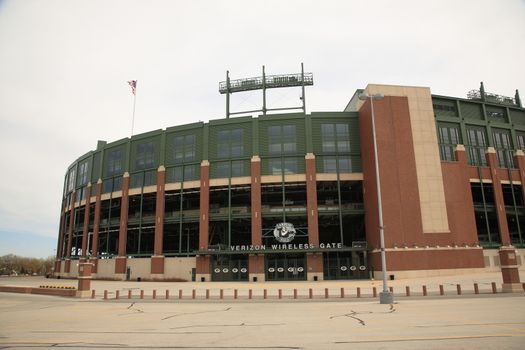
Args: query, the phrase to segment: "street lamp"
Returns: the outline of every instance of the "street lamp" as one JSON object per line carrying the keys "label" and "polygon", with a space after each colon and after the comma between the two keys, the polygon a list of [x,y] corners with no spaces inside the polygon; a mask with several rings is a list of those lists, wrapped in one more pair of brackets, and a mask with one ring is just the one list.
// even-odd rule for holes
{"label": "street lamp", "polygon": [[380,294],[380,304],[393,304],[393,295],[388,288],[387,283],[387,277],[386,262],[384,238],[384,230],[382,208],[381,189],[380,182],[378,158],[375,124],[375,117],[373,104],[373,100],[378,100],[384,98],[384,94],[377,94],[371,95],[364,93],[359,95],[359,100],[365,100],[370,99],[371,105],[372,129],[374,148],[375,174],[376,178],[377,194],[378,206],[379,226],[380,240],[381,258],[383,281],[383,290]]}

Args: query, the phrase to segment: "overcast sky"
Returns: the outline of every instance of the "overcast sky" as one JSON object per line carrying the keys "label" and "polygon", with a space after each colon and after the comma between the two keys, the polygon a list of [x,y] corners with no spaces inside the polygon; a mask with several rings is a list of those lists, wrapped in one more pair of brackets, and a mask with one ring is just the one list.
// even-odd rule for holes
{"label": "overcast sky", "polygon": [[[355,90],[371,83],[429,86],[434,94],[463,97],[483,79],[487,91],[510,96],[518,89],[525,100],[525,0],[475,1],[440,0],[436,1],[375,0],[371,1],[92,1],[0,1],[0,186],[0,255],[9,253],[43,257],[55,254],[63,179],[66,168],[80,156],[96,147],[97,140],[113,141],[131,135],[132,96],[126,80],[138,79],[135,134],[176,125],[225,117],[225,99],[218,91],[218,82],[225,80],[225,71],[230,70],[232,79],[260,75],[263,64],[268,74],[300,72],[300,63],[304,62],[306,71],[314,73],[314,86],[306,89],[307,111],[342,111]],[[300,89],[276,89],[269,97],[269,107],[299,104]],[[233,110],[261,108],[260,94],[250,93],[233,95]]]}

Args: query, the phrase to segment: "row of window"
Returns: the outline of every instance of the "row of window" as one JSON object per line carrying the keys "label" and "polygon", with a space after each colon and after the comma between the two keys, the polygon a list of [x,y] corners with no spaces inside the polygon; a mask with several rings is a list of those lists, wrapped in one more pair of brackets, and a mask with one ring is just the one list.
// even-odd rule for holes
{"label": "row of window", "polygon": [[[296,155],[298,151],[298,134],[296,125],[272,125],[267,128],[268,144],[268,155],[273,156]],[[322,153],[347,153],[351,152],[350,141],[350,131],[348,123],[322,123],[321,127]],[[243,129],[221,130],[217,132],[217,159],[228,159],[246,157],[245,144],[250,143],[247,139]],[[172,137],[168,141],[167,148],[169,153],[168,158],[172,160],[171,164],[182,166],[189,163],[201,161],[197,158],[198,142],[196,133]],[[133,171],[146,170],[156,168],[159,162],[158,155],[160,146],[152,140],[134,144],[132,151],[134,162],[132,167]],[[103,178],[110,178],[122,174],[124,168],[125,156],[124,146],[105,151],[105,165],[103,173]],[[75,187],[75,179],[77,179],[76,188],[87,185],[90,162],[86,160],[78,164],[78,175],[73,167],[66,176],[65,193],[73,191]],[[231,162],[218,165],[217,173],[222,177],[244,175],[240,162]],[[293,160],[285,160],[285,164],[276,160],[271,160],[270,173],[298,173],[298,168]],[[178,179],[184,178],[189,179],[195,177],[196,172],[193,167],[185,168],[176,168],[173,178]],[[350,162],[342,160],[341,169],[350,169]],[[335,169],[333,165],[326,165],[330,168]]]}
{"label": "row of window", "polygon": [[[512,124],[525,125],[525,111],[512,108],[508,110],[504,107],[489,105],[485,105],[485,109],[483,111],[483,105],[476,103],[464,102],[460,102],[460,106],[461,116],[466,119],[475,120],[485,120],[500,123],[509,123],[509,113]],[[436,117],[451,117],[456,118],[460,116],[457,109],[456,101],[452,100],[448,100],[434,99],[433,103],[433,107]]]}
{"label": "row of window", "polygon": [[[489,145],[486,134],[486,127],[466,125],[466,144],[462,139],[459,124],[447,123],[438,122],[437,127],[441,160],[455,161],[454,150],[457,144],[465,144],[468,154],[468,160],[471,165],[486,166],[487,162],[485,154],[486,150]],[[513,149],[520,149],[525,150],[525,132],[516,132],[516,145],[513,145],[511,131],[506,129],[492,128],[492,143],[496,151],[498,163],[500,167],[509,168],[514,168]]]}
{"label": "row of window", "polygon": [[[364,240],[363,199],[362,183],[358,181],[318,182],[318,200],[319,214],[323,222],[323,229],[320,233],[320,241],[326,243],[341,242],[349,246],[353,240]],[[210,190],[210,220],[209,245],[224,246],[251,243],[251,193],[250,186],[218,187]],[[164,250],[169,253],[189,253],[197,250],[200,191],[190,189],[165,192],[165,205]],[[274,239],[271,231],[277,222],[294,222],[298,231],[297,240],[307,242],[306,187],[304,183],[264,184],[261,189],[262,216],[263,222],[263,239]],[[151,253],[153,248],[154,225],[157,193],[130,195],[128,205],[127,254],[138,255]],[[102,200],[100,212],[100,230],[98,248],[99,255],[116,254],[120,221],[121,198]],[[81,255],[81,242],[84,220],[84,206],[74,210],[73,255]],[[94,202],[90,206],[89,222],[88,227],[91,232],[94,226]],[[70,213],[66,213],[63,230],[69,233]],[[68,246],[65,239],[63,249]]]}

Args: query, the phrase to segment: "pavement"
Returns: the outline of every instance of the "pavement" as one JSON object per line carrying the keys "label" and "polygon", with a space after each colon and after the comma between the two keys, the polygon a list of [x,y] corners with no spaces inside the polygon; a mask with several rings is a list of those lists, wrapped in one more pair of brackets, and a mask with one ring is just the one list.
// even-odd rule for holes
{"label": "pavement", "polygon": [[186,302],[132,301],[105,301],[86,299],[75,299],[23,294],[0,293],[0,349],[116,349],[351,349],[525,349],[525,294],[495,294],[419,299],[406,298],[391,305],[382,305],[371,299],[335,301],[303,301],[255,302],[241,301],[216,303],[204,301]]}

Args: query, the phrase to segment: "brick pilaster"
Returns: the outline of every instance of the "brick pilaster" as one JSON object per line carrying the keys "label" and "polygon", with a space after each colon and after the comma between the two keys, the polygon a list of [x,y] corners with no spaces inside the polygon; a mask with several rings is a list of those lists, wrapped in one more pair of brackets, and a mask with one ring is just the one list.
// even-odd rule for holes
{"label": "brick pilaster", "polygon": [[210,166],[208,161],[204,160],[201,164],[200,191],[200,208],[199,215],[200,213],[199,236],[199,250],[207,250],[209,237],[208,238],[209,224],[209,186],[210,170]]}
{"label": "brick pilaster", "polygon": [[130,180],[129,173],[125,172],[123,176],[122,185],[121,209],[120,214],[119,242],[118,243],[118,256],[115,260],[115,274],[120,274],[122,275],[126,273],[126,254],[127,232],[128,219],[129,197],[129,182]]}
{"label": "brick pilaster", "polygon": [[[72,239],[74,222],[75,214],[74,205],[76,198],[76,192],[73,192],[71,196],[70,214],[70,218],[69,228],[67,234],[67,243],[66,258],[70,258],[71,254],[72,244]],[[70,271],[65,271],[68,272]]]}
{"label": "brick pilaster", "polygon": [[83,234],[82,239],[82,257],[83,259],[87,257],[87,245],[88,237],[89,225],[90,205],[91,183],[87,183],[89,184],[86,187],[86,202],[84,212]]}
{"label": "brick pilaster", "polygon": [[[199,250],[208,250],[209,234],[209,189],[210,167],[209,161],[205,160],[201,162],[200,193],[200,208],[199,213],[200,217],[199,222]],[[196,273],[197,281],[209,281],[211,277],[210,270],[211,256],[201,256],[196,257]]]}
{"label": "brick pilaster", "polygon": [[259,156],[253,156],[251,162],[251,214],[252,218],[251,227],[251,243],[254,245],[262,245],[262,219],[261,188],[261,162]]}
{"label": "brick pilaster", "polygon": [[94,265],[92,270],[93,274],[97,272],[97,267],[98,245],[99,234],[100,222],[101,198],[102,186],[102,181],[100,178],[97,182],[96,187],[94,215],[93,232],[92,253],[92,257],[91,261]]}
{"label": "brick pilaster", "polygon": [[129,173],[126,172],[123,176],[122,185],[122,193],[121,202],[120,219],[119,238],[118,249],[118,256],[122,257],[126,255],[127,230],[128,218],[129,196]]}
{"label": "brick pilaster", "polygon": [[309,243],[318,246],[319,244],[318,218],[317,205],[316,171],[315,162],[315,154],[309,153],[305,156],[306,168],[306,176],[307,198],[307,207],[308,229],[308,237]]}
{"label": "brick pilaster", "polygon": [[486,152],[487,163],[490,168],[493,189],[496,208],[497,217],[500,234],[501,245],[505,246],[510,245],[510,237],[507,222],[506,213],[502,190],[501,186],[501,182],[498,176],[497,170],[498,166],[495,149],[493,147],[489,147]]}
{"label": "brick pilaster", "polygon": [[164,166],[160,166],[158,169],[157,178],[156,207],[156,213],[154,247],[154,255],[151,259],[151,274],[163,274],[164,272],[163,241],[163,235],[165,208],[165,174],[166,174]]}

